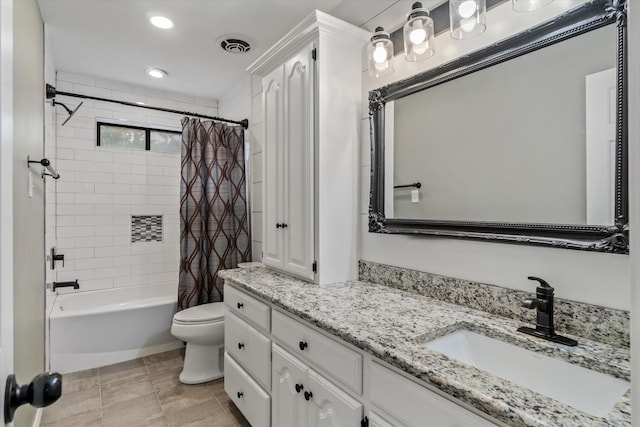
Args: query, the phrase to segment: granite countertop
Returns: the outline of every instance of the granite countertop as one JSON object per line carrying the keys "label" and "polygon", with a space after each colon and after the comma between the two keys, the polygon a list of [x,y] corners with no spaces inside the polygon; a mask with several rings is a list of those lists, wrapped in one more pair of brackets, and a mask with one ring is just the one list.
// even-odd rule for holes
{"label": "granite countertop", "polygon": [[505,341],[629,381],[630,377],[630,355],[628,350],[576,337],[580,344],[576,347],[569,347],[549,342],[516,332],[521,322],[381,285],[358,281],[319,286],[262,267],[257,268],[226,270],[219,274],[226,282],[245,290],[311,323],[398,368],[428,383],[509,425],[518,426],[631,426],[630,390],[623,396],[606,418],[595,417],[552,399],[423,347],[425,342],[462,328]]}

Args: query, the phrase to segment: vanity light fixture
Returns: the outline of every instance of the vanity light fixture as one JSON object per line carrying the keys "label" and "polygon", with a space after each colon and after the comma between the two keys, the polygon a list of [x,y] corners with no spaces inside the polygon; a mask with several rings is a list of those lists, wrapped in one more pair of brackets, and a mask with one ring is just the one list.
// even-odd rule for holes
{"label": "vanity light fixture", "polygon": [[173,28],[174,24],[172,20],[166,17],[162,16],[153,16],[149,18],[150,23],[156,27],[162,29],[169,29]]}
{"label": "vanity light fixture", "polygon": [[554,0],[512,0],[512,7],[514,11],[521,12],[527,12],[535,10],[540,8],[552,2]]}
{"label": "vanity light fixture", "polygon": [[377,27],[367,47],[367,52],[369,60],[369,64],[368,69],[371,76],[376,78],[389,75],[393,72],[393,45],[388,32],[384,31],[383,27]]}
{"label": "vanity light fixture", "polygon": [[[450,29],[451,37],[459,40],[472,38],[481,34],[486,30],[486,0],[449,0]],[[518,0],[513,0],[515,4]]]}
{"label": "vanity light fixture", "polygon": [[155,68],[147,68],[146,71],[147,75],[154,78],[159,79],[163,78],[167,76],[167,73],[163,70]]}
{"label": "vanity light fixture", "polygon": [[417,2],[412,5],[412,9],[407,15],[407,19],[404,25],[403,30],[404,47],[405,57],[407,61],[415,62],[427,59],[435,54],[434,43],[434,24],[427,9],[422,7],[422,3]]}

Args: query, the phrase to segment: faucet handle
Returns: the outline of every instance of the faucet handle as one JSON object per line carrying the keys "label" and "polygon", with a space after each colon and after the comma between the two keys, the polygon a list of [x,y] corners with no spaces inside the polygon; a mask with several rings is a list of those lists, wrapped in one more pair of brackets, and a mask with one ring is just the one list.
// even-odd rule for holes
{"label": "faucet handle", "polygon": [[547,288],[551,288],[551,286],[545,280],[538,277],[533,276],[529,276],[527,277],[529,280],[538,281],[542,287]]}
{"label": "faucet handle", "polygon": [[528,276],[528,279],[531,280],[538,281],[539,285],[536,289],[536,293],[538,294],[538,298],[545,297],[552,297],[554,293],[554,288],[549,285],[545,280],[538,277],[532,276]]}

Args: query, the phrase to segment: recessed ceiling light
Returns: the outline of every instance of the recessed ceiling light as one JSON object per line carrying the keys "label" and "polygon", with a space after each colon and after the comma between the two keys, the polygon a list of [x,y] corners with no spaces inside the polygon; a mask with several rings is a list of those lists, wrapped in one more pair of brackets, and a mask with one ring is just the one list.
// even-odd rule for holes
{"label": "recessed ceiling light", "polygon": [[163,78],[167,76],[166,72],[160,69],[154,68],[148,68],[147,70],[146,68],[146,73],[151,77],[158,79],[159,79]]}
{"label": "recessed ceiling light", "polygon": [[169,29],[173,27],[174,25],[172,20],[163,16],[152,16],[152,17],[148,19],[150,20],[151,24],[159,28],[164,29]]}

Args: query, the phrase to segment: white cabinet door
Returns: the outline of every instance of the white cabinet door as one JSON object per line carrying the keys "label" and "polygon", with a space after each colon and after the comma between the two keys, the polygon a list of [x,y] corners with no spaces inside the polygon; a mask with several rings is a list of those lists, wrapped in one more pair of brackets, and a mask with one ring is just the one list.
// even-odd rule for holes
{"label": "white cabinet door", "polygon": [[283,123],[283,105],[284,97],[283,74],[284,67],[280,66],[263,78],[264,142],[264,160],[265,164],[263,182],[263,253],[262,262],[266,265],[281,269],[283,268],[283,251],[284,239],[282,226],[284,219],[282,193],[284,164],[283,159],[284,146]]}
{"label": "white cabinet door", "polygon": [[314,61],[311,57],[313,45],[304,48],[284,64],[285,108],[284,121],[285,137],[284,164],[285,162],[284,197],[285,226],[283,230],[285,242],[284,247],[284,269],[303,278],[313,279],[314,233],[313,208],[314,192],[313,170],[314,148],[314,126],[313,89]]}
{"label": "white cabinet door", "polygon": [[274,344],[272,354],[272,426],[285,427],[298,427],[306,425],[307,413],[307,403],[304,399],[303,394],[307,375],[308,367],[296,359],[287,354],[284,350]]}
{"label": "white cabinet door", "polygon": [[369,411],[368,417],[369,423],[369,427],[399,427],[387,421],[376,413],[372,411]]}
{"label": "white cabinet door", "polygon": [[359,426],[363,416],[363,405],[338,388],[323,377],[312,370],[309,370],[308,379],[308,387],[305,387],[305,399],[308,398],[309,408],[308,427],[348,427]]}

